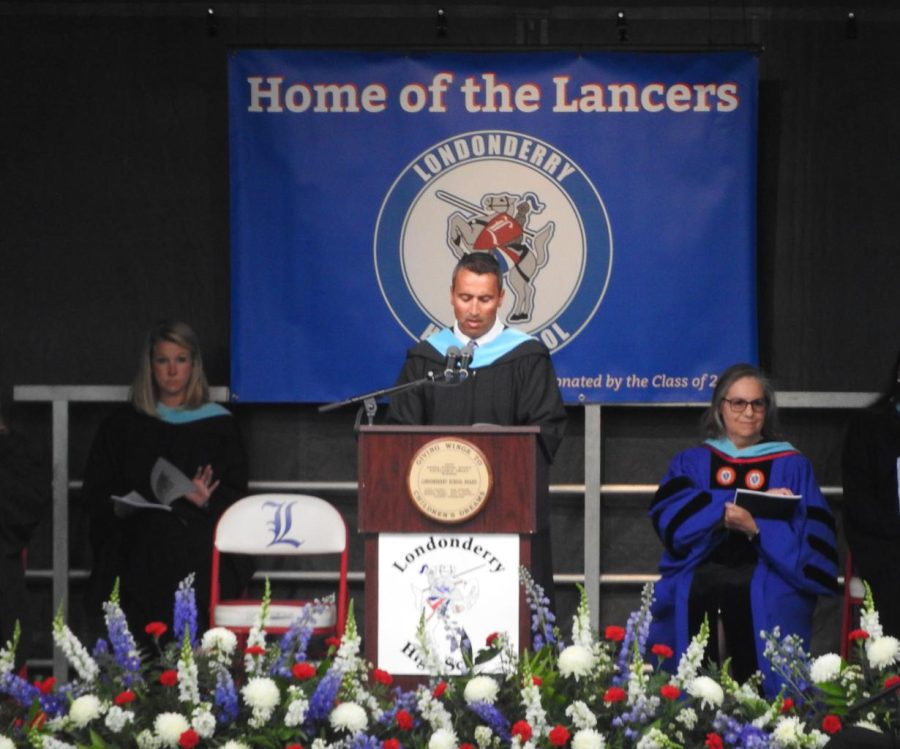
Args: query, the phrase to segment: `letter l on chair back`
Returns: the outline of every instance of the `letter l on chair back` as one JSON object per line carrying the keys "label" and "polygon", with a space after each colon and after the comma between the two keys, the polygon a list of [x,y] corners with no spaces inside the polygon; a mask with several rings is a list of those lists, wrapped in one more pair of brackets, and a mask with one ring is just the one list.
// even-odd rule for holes
{"label": "letter l on chair back", "polygon": [[[348,535],[346,524],[341,514],[328,502],[314,496],[291,494],[262,494],[249,496],[237,501],[224,512],[217,524],[213,546],[210,605],[210,626],[222,626],[240,633],[250,630],[261,602],[242,599],[221,600],[219,580],[220,553],[227,553],[263,556],[339,555],[340,572],[336,602],[317,614],[313,620],[314,631],[319,634],[331,631],[339,638],[344,633],[347,611]],[[278,601],[272,600],[266,631],[284,632],[309,601]]]}

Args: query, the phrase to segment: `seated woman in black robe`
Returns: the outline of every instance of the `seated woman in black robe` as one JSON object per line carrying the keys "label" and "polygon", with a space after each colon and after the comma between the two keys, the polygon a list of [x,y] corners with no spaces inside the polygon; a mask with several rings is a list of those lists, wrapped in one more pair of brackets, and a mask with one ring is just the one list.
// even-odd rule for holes
{"label": "seated woman in black robe", "polygon": [[[207,622],[212,544],[216,522],[226,508],[247,493],[247,464],[244,450],[234,418],[224,407],[209,402],[209,391],[197,338],[192,329],[182,322],[163,321],[150,330],[142,350],[138,372],[131,388],[131,403],[117,411],[102,424],[94,440],[84,476],[83,500],[89,516],[93,565],[85,599],[92,625],[99,630],[102,602],[108,598],[116,578],[120,580],[121,604],[134,634],[139,636],[150,621],[172,622],[174,595],[179,582],[194,572],[200,628]],[[111,498],[135,491],[152,502],[155,496],[150,481],[152,467],[161,456],[192,478],[193,490],[171,503],[171,512],[158,509],[116,510]],[[235,595],[243,588],[251,574],[246,562],[232,558],[223,566],[222,581],[224,595]]]}

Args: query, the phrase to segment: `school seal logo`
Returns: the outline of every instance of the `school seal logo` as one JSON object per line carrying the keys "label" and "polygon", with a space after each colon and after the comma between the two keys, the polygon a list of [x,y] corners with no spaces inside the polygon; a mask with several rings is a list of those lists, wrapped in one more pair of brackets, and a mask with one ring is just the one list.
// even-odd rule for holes
{"label": "school seal logo", "polygon": [[503,131],[476,131],[455,136],[437,144],[417,156],[394,181],[381,206],[374,237],[374,262],[380,290],[395,319],[413,339],[419,340],[454,322],[448,295],[448,282],[457,259],[470,252],[490,252],[500,260],[508,293],[499,317],[503,322],[539,338],[551,351],[559,350],[575,338],[598,311],[611,277],[613,250],[611,225],[600,194],[582,169],[554,145],[522,133]]}

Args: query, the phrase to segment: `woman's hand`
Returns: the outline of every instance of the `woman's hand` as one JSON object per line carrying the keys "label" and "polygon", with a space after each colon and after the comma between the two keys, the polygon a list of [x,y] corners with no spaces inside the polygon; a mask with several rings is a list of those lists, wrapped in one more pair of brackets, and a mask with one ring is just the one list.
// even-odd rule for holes
{"label": "woman's hand", "polygon": [[777,488],[768,489],[766,493],[771,494],[781,495],[788,496],[793,496],[794,492],[788,488],[782,487]]}
{"label": "woman's hand", "polygon": [[195,489],[191,492],[186,494],[184,497],[197,506],[202,508],[206,506],[212,494],[219,485],[219,480],[213,480],[213,473],[211,465],[198,468],[192,480]]}
{"label": "woman's hand", "polygon": [[748,510],[733,503],[726,503],[723,519],[724,525],[726,529],[745,533],[750,539],[759,533],[759,529],[752,515]]}

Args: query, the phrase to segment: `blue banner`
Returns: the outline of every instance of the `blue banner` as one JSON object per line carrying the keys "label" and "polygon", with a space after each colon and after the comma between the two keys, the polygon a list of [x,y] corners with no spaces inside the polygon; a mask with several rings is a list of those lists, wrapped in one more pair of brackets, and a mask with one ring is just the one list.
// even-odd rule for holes
{"label": "blue banner", "polygon": [[756,361],[755,276],[757,61],[750,53],[664,54],[575,53],[419,54],[248,50],[232,52],[229,60],[232,275],[232,391],[243,402],[326,402],[392,385],[409,345],[454,320],[449,295],[451,268],[464,252],[494,253],[506,268],[502,320],[541,339],[551,350],[564,398],[569,403],[708,401],[716,374],[734,361]]}

